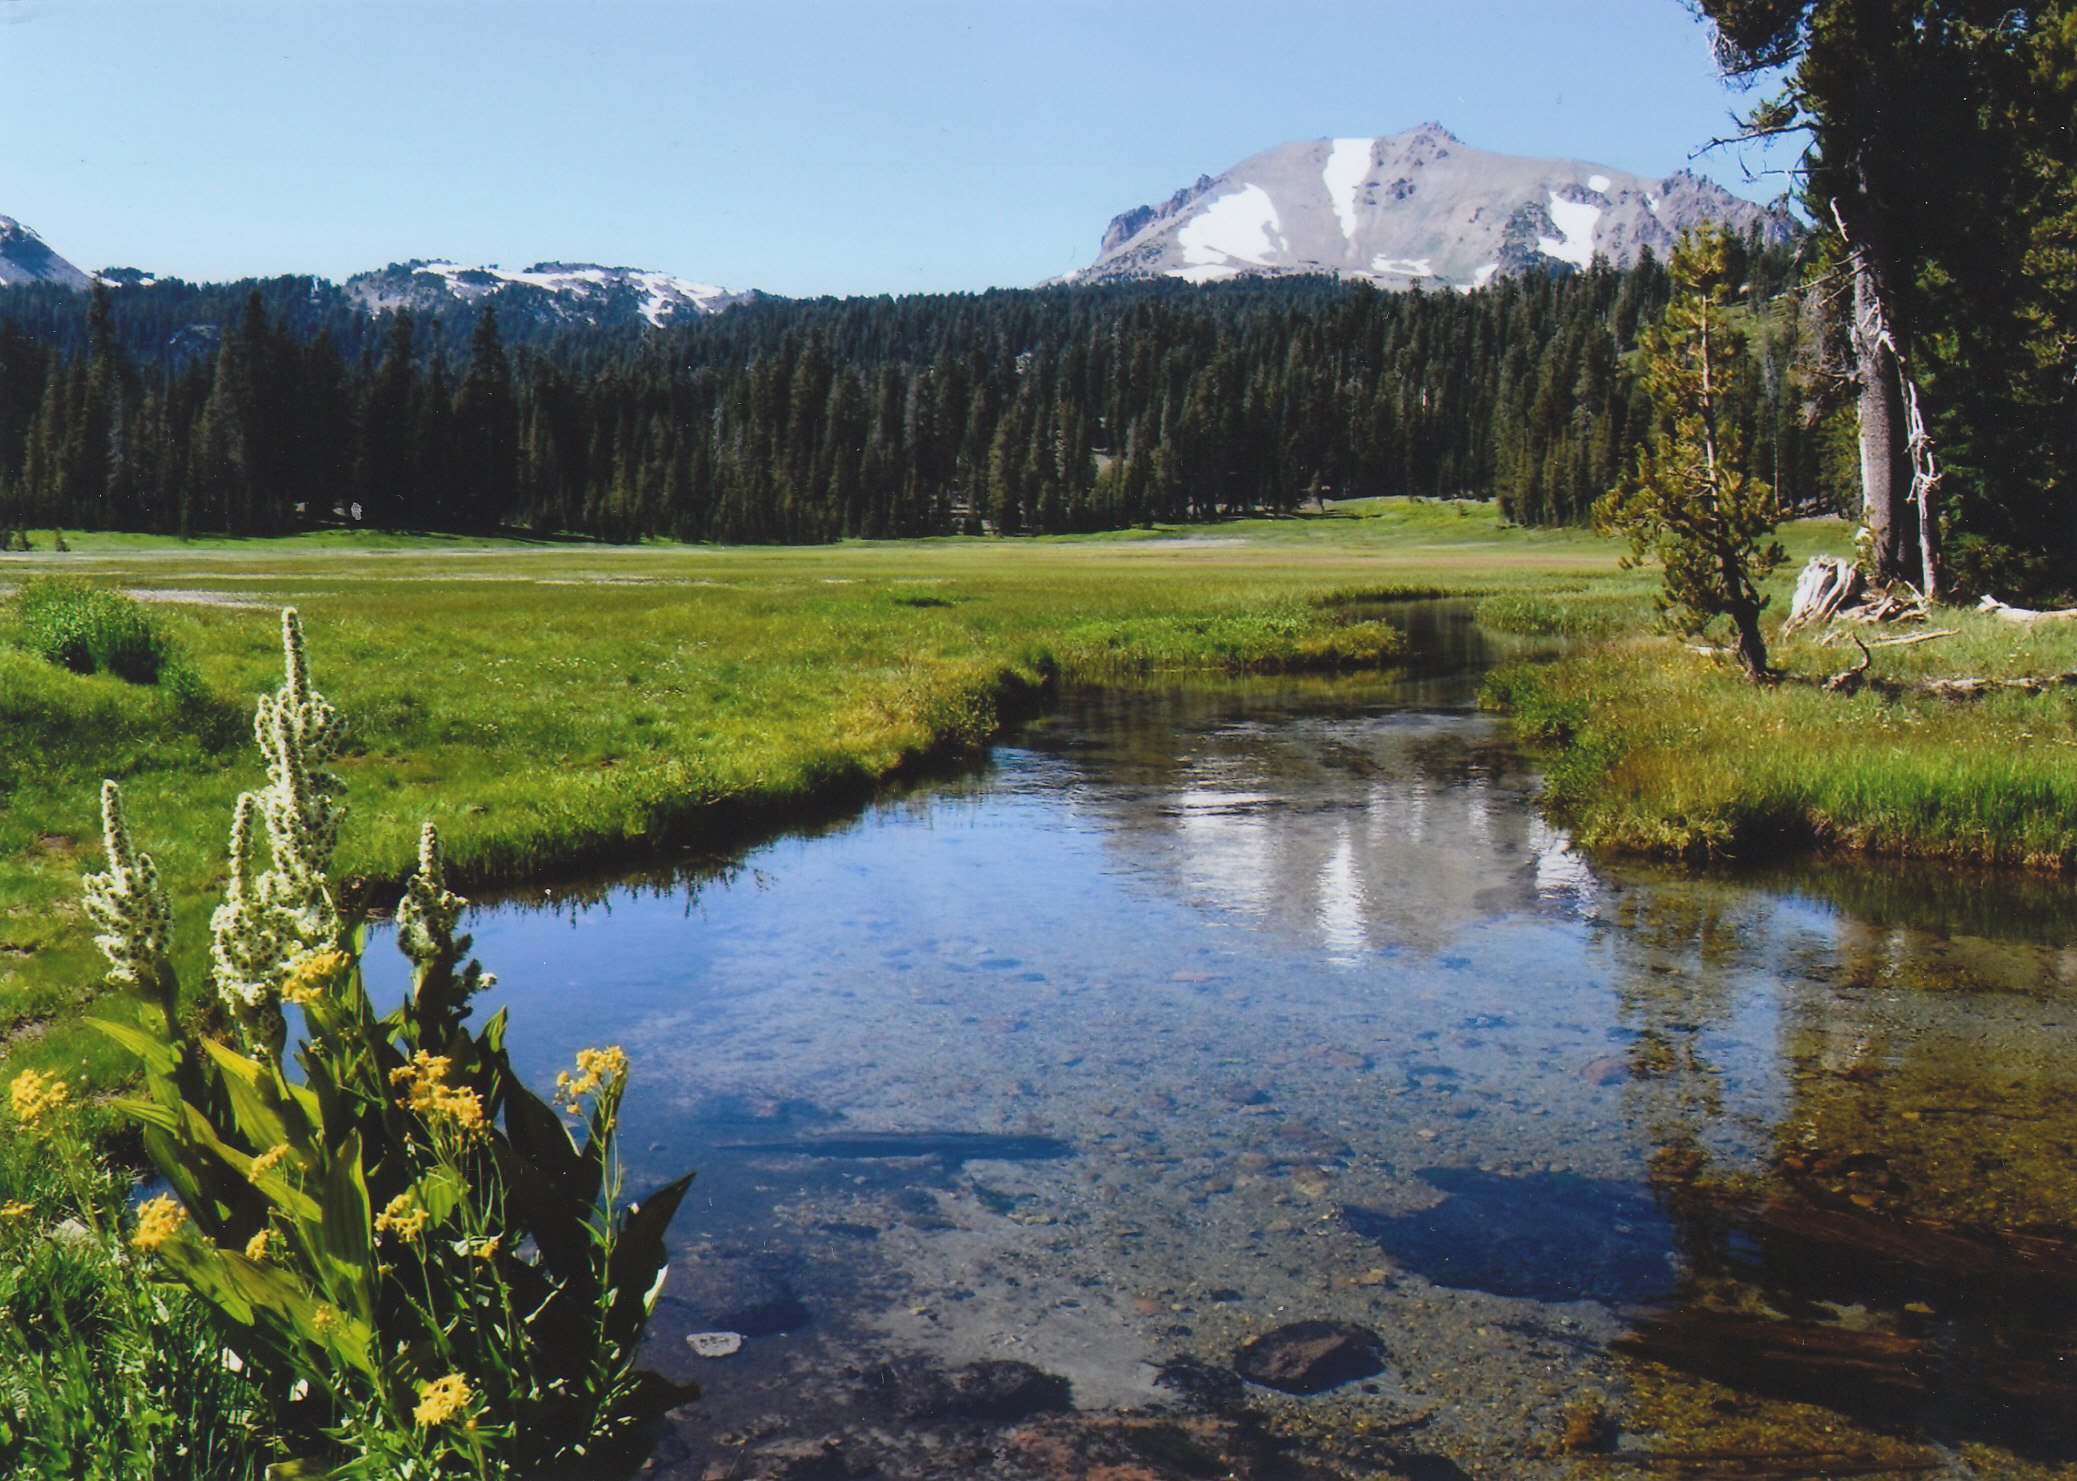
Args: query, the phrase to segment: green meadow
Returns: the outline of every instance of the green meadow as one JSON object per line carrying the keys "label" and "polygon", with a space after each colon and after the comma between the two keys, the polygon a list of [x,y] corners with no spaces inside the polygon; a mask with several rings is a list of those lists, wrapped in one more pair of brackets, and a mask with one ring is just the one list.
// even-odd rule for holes
{"label": "green meadow", "polygon": [[[278,681],[278,609],[302,610],[318,682],[349,717],[348,804],[338,872],[377,907],[409,867],[420,819],[437,821],[462,884],[476,891],[696,854],[854,803],[885,778],[983,743],[1057,683],[1171,681],[1189,676],[1389,666],[1401,649],[1374,604],[1393,595],[1466,594],[1490,626],[1569,639],[1562,659],[1501,671],[1489,691],[1541,755],[1552,809],[1592,845],[1700,858],[1746,858],[1811,846],[2061,867],[2077,859],[2077,701],[2061,692],[1969,702],[1824,694],[1817,681],[1856,662],[1858,652],[1801,637],[1775,654],[1791,681],[1756,691],[1723,661],[1653,629],[1654,571],[1620,569],[1617,546],[1584,531],[1512,529],[1486,504],[1389,499],[1296,518],[1088,537],[855,543],[809,548],[624,547],[334,534],[264,542],[72,536],[72,550],[0,557],[0,583],[62,572],[140,593],[194,677],[150,687],[71,673],[0,640],[0,1020],[9,1061],[109,1083],[126,1072],[119,1053],[77,1022],[102,970],[75,903],[81,871],[98,863],[97,785],[104,775],[123,782],[134,826],[165,874],[176,904],[176,954],[190,987],[201,979],[209,908],[223,877],[225,819],[260,769],[247,727],[252,697]],[[1957,636],[1876,651],[1876,678],[2077,670],[2077,636],[1959,614],[1937,620]],[[1803,558],[1848,544],[1844,524],[1819,520],[1790,527],[1774,613]]]}

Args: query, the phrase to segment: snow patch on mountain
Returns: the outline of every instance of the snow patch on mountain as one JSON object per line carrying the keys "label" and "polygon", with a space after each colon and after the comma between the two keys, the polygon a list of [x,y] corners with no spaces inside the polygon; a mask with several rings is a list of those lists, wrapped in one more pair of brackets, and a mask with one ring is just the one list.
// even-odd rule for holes
{"label": "snow patch on mountain", "polygon": [[659,328],[679,317],[716,312],[747,297],[720,287],[658,271],[555,262],[539,263],[519,271],[493,266],[469,266],[445,259],[415,260],[347,280],[347,294],[371,312],[433,309],[445,302],[475,303],[525,288],[546,296],[551,312],[574,321],[598,322],[616,307]]}
{"label": "snow patch on mountain", "polygon": [[1259,186],[1249,184],[1235,194],[1219,197],[1188,221],[1177,235],[1186,267],[1228,266],[1236,262],[1253,266],[1269,266],[1274,255],[1288,250],[1277,208],[1269,194]]}
{"label": "snow patch on mountain", "polygon": [[1322,172],[1322,179],[1342,226],[1344,236],[1352,242],[1357,234],[1359,195],[1365,176],[1370,171],[1374,140],[1364,139],[1335,139]]}
{"label": "snow patch on mountain", "polygon": [[1588,202],[1566,200],[1554,191],[1549,197],[1548,212],[1558,233],[1557,237],[1539,236],[1536,247],[1545,256],[1583,268],[1590,266],[1594,255],[1595,226],[1603,213],[1600,207]]}

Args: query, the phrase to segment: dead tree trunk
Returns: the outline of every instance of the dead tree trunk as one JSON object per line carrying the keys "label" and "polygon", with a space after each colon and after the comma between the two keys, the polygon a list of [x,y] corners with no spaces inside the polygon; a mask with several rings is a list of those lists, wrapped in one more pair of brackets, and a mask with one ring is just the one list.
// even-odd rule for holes
{"label": "dead tree trunk", "polygon": [[1916,565],[1907,523],[1912,513],[1906,501],[1909,476],[1900,433],[1903,420],[1894,362],[1881,333],[1880,299],[1870,268],[1857,256],[1853,270],[1854,299],[1853,340],[1858,387],[1858,432],[1864,524],[1868,537],[1871,574],[1878,582],[1910,578]]}
{"label": "dead tree trunk", "polygon": [[1870,537],[1872,574],[1877,580],[1911,580],[1929,600],[1937,600],[1942,586],[1937,494],[1941,474],[1916,382],[1897,337],[1890,266],[1872,231],[1848,231],[1844,212],[1834,200],[1832,214],[1850,254],[1854,291],[1853,341],[1859,387],[1859,430],[1865,521]]}

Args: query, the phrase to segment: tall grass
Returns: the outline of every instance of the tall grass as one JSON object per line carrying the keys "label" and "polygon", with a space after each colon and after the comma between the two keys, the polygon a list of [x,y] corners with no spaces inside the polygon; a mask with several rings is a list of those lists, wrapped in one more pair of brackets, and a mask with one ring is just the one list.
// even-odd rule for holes
{"label": "tall grass", "polygon": [[[1874,691],[1848,696],[1825,692],[1821,680],[1856,663],[1838,648],[1799,638],[1775,654],[1788,677],[1775,687],[1752,687],[1721,662],[1667,639],[1632,635],[1582,651],[1555,665],[1514,667],[1493,675],[1487,694],[1544,753],[1547,799],[1587,843],[1691,858],[1756,858],[1813,847],[1886,856],[1940,858],[2054,869],[2077,866],[2077,697],[2062,689],[1964,702]],[[2077,637],[2021,630],[1967,613],[1940,619],[1957,637],[1877,652],[1874,673],[1903,687],[1927,676],[2053,674],[2077,667]]]}

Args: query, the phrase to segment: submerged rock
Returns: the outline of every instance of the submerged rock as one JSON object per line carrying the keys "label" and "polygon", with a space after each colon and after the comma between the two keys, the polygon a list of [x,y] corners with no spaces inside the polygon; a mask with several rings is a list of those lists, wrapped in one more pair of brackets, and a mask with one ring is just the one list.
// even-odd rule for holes
{"label": "submerged rock", "polygon": [[885,1391],[897,1413],[908,1419],[964,1420],[1008,1424],[1071,1407],[1071,1388],[1067,1379],[1017,1360],[981,1361],[948,1371],[915,1364],[892,1364],[873,1374],[873,1385]]}
{"label": "submerged rock", "polygon": [[1233,1369],[1247,1381],[1288,1393],[1308,1396],[1383,1371],[1382,1344],[1375,1333],[1354,1325],[1309,1320],[1277,1328],[1245,1344],[1236,1355]]}

